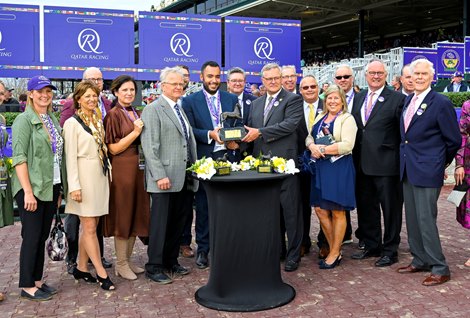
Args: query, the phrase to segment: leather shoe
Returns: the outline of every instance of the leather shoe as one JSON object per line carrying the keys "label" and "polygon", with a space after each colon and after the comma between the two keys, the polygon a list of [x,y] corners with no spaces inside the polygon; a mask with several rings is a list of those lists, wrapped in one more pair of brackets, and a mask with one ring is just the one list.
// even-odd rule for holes
{"label": "leather shoe", "polygon": [[410,264],[407,266],[401,267],[397,269],[397,272],[400,273],[413,273],[426,271],[426,269],[418,268],[414,266],[411,264]]}
{"label": "leather shoe", "polygon": [[180,246],[180,252],[182,256],[186,258],[190,258],[194,257],[194,253],[190,246],[188,245],[184,245]]}
{"label": "leather shoe", "polygon": [[186,275],[190,273],[190,270],[188,268],[184,267],[179,264],[176,264],[171,267],[170,272],[173,274]]}
{"label": "leather shoe", "polygon": [[365,249],[361,251],[352,255],[351,258],[353,259],[360,260],[372,257],[378,257],[380,256],[380,252],[372,250]]}
{"label": "leather shoe", "polygon": [[146,277],[155,282],[159,284],[167,284],[172,283],[172,279],[167,275],[161,271],[157,271],[159,272],[152,273],[146,272],[145,275]]}
{"label": "leather shoe", "polygon": [[204,269],[208,267],[208,260],[207,253],[205,252],[198,252],[197,255],[196,262],[196,266],[200,269]]}
{"label": "leather shoe", "polygon": [[328,246],[322,246],[319,251],[318,256],[319,259],[325,259],[328,255],[330,251],[330,250]]}
{"label": "leather shoe", "polygon": [[110,268],[112,267],[112,263],[108,261],[103,257],[100,259],[102,260],[102,264],[104,268]]}
{"label": "leather shoe", "polygon": [[383,256],[375,262],[375,266],[378,267],[383,267],[390,266],[393,264],[398,262],[398,258],[395,256],[389,256],[385,255]]}
{"label": "leather shoe", "polygon": [[52,295],[54,295],[58,293],[58,290],[55,288],[50,286],[45,283],[43,283],[41,287],[38,288],[43,291]]}
{"label": "leather shoe", "polygon": [[422,285],[427,286],[433,286],[437,285],[442,284],[450,280],[450,275],[442,275],[430,274],[422,283]]}
{"label": "leather shoe", "polygon": [[52,295],[40,289],[37,289],[35,293],[32,295],[27,292],[24,290],[22,290],[20,295],[21,297],[22,298],[35,301],[46,301],[51,299],[52,297]]}
{"label": "leather shoe", "polygon": [[287,272],[292,272],[298,269],[299,265],[299,262],[292,260],[288,260],[285,265],[284,271],[285,270]]}

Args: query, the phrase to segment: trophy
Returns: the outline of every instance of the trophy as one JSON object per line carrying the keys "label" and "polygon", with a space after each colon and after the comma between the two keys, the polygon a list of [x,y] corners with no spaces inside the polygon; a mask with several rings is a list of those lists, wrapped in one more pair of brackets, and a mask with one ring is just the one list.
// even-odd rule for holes
{"label": "trophy", "polygon": [[260,173],[272,173],[271,157],[271,152],[270,152],[266,155],[261,155],[259,159],[260,159],[260,163],[257,168],[257,172]]}
{"label": "trophy", "polygon": [[214,166],[216,170],[216,175],[221,176],[226,175],[230,175],[231,171],[231,166],[229,161],[228,160],[228,156],[226,152],[223,157],[220,157],[214,160]]}
{"label": "trophy", "polygon": [[[241,107],[238,102],[235,107],[233,112],[222,112],[220,115],[220,122],[223,128],[220,129],[219,134],[221,141],[240,141],[246,134],[244,127],[234,127],[238,119],[242,119],[241,112]],[[228,119],[235,119],[233,122],[231,127],[224,127],[224,123]]]}

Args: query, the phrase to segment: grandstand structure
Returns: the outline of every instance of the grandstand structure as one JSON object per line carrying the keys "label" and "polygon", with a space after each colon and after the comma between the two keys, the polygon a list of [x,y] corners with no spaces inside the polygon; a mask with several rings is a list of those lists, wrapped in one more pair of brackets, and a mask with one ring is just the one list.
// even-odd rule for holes
{"label": "grandstand structure", "polygon": [[394,38],[401,37],[406,40],[398,44],[411,47],[418,47],[423,45],[422,41],[414,40],[413,36],[419,34],[426,38],[426,33],[452,28],[459,30],[456,36],[443,34],[444,40],[461,41],[465,35],[470,35],[469,10],[469,0],[302,0],[165,0],[160,2],[158,11],[165,12],[227,16],[238,16],[301,20],[302,52],[303,57],[320,50],[324,51],[349,50],[353,58],[304,67],[303,74],[314,74],[320,82],[332,82],[334,70],[338,63],[348,63],[354,70],[357,84],[361,87],[365,86],[363,73],[365,64],[374,57],[384,60],[389,70],[389,83],[392,76],[400,73],[403,62],[403,48],[394,45]]}

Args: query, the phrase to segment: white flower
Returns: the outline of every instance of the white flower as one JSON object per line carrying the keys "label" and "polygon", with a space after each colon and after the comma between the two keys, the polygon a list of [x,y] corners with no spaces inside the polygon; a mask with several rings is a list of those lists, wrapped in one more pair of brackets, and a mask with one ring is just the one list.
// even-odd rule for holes
{"label": "white flower", "polygon": [[242,166],[243,165],[235,162],[233,163],[231,163],[231,171],[240,171]]}
{"label": "white flower", "polygon": [[283,173],[290,174],[294,174],[300,172],[295,166],[295,163],[293,159],[289,159],[286,163],[285,168],[285,172]]}

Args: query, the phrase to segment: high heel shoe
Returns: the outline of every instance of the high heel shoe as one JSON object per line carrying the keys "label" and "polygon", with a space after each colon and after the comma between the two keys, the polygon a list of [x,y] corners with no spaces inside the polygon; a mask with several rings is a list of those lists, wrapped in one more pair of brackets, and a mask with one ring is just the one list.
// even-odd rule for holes
{"label": "high heel shoe", "polygon": [[108,275],[106,278],[103,278],[98,275],[97,274],[97,278],[99,282],[101,288],[105,290],[115,290],[115,287],[111,280],[110,280]]}
{"label": "high heel shoe", "polygon": [[73,271],[73,275],[75,279],[77,282],[81,279],[88,283],[95,283],[97,282],[96,278],[92,276],[89,272],[83,272],[77,269],[77,267],[75,267]]}
{"label": "high heel shoe", "polygon": [[342,255],[340,254],[335,260],[332,264],[328,264],[325,260],[321,260],[320,265],[319,263],[319,268],[322,269],[332,269],[339,265],[342,259]]}

